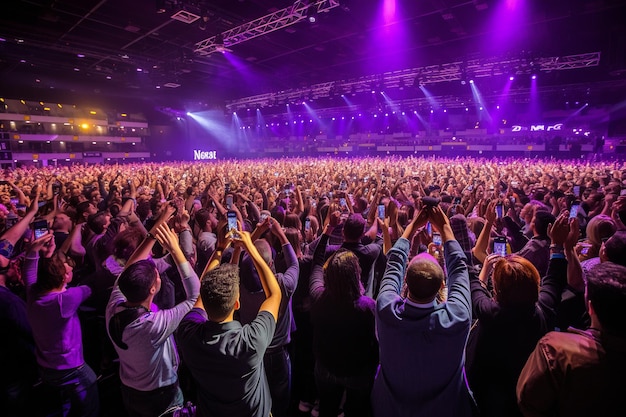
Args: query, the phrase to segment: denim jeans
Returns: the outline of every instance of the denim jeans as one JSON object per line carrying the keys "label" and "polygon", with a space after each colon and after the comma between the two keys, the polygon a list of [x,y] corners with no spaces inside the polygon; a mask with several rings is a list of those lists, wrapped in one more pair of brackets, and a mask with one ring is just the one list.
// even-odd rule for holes
{"label": "denim jeans", "polygon": [[290,403],[291,387],[291,363],[289,354],[284,346],[279,348],[269,349],[265,352],[264,361],[264,365],[271,396],[272,398],[272,415],[275,417],[282,417],[286,415]]}
{"label": "denim jeans", "polygon": [[177,382],[173,384],[150,391],[140,391],[126,386],[122,384],[121,387],[123,402],[129,417],[158,417],[165,413],[170,408],[183,405],[183,395]]}
{"label": "denim jeans", "polygon": [[44,368],[40,368],[42,381],[60,394],[61,402],[61,407],[52,415],[65,417],[70,415],[70,410],[72,416],[97,417],[100,411],[99,402],[99,396],[96,376],[92,369],[86,364],[79,367],[65,370],[59,370]]}

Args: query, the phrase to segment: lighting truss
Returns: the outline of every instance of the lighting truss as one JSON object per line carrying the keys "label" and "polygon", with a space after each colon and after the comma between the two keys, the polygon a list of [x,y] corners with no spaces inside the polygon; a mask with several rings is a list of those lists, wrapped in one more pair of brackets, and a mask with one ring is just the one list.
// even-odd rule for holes
{"label": "lighting truss", "polygon": [[337,94],[344,94],[369,91],[373,88],[398,88],[402,86],[408,87],[454,81],[460,81],[466,78],[477,78],[513,74],[528,74],[534,71],[554,71],[593,67],[598,66],[600,61],[600,52],[579,54],[557,57],[496,59],[492,58],[485,58],[435,65],[365,76],[355,79],[327,82],[313,85],[306,87],[275,92],[246,97],[229,102],[226,107],[230,110],[248,106],[269,106],[281,101],[301,100],[307,97],[312,98],[328,97],[333,92]]}
{"label": "lighting truss", "polygon": [[601,53],[599,52],[585,54],[573,55],[557,58],[546,58],[540,63],[542,71],[561,70],[582,68],[598,66],[599,65]]}
{"label": "lighting truss", "polygon": [[206,56],[216,52],[221,52],[223,48],[232,46],[297,23],[307,18],[307,13],[312,8],[318,13],[327,12],[341,4],[336,0],[322,0],[306,1],[298,0],[293,5],[221,33],[223,36],[223,44],[216,44],[216,35],[201,41],[195,44],[194,52],[202,56]]}

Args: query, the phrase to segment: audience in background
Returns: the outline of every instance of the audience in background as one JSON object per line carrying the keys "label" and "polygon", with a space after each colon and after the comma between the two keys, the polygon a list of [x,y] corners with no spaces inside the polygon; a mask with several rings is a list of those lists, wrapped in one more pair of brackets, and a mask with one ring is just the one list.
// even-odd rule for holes
{"label": "audience in background", "polygon": [[[599,305],[613,301],[590,293],[593,265],[624,263],[626,225],[626,163],[455,158],[407,158],[228,160],[210,164],[179,162],[5,169],[0,175],[0,271],[2,296],[0,323],[16,344],[18,358],[35,369],[32,346],[38,363],[39,382],[33,372],[15,375],[15,367],[1,383],[8,387],[9,412],[30,403],[29,416],[65,411],[85,415],[155,415],[181,407],[184,397],[198,404],[198,415],[304,415],[357,416],[370,415],[468,415],[477,410],[486,415],[516,414],[513,388],[523,364],[539,338],[549,330],[591,326],[593,340],[571,338],[602,352],[619,352],[620,340]],[[527,376],[528,388],[518,385],[523,413],[540,415],[536,384]],[[228,212],[236,216],[241,231],[227,235],[225,227]],[[611,358],[592,360],[593,367],[622,366]],[[506,257],[491,255],[493,241],[504,242]],[[203,276],[202,299],[190,313],[200,287],[193,271]],[[34,237],[34,219],[48,223],[50,233],[40,227]],[[612,268],[614,283],[624,279],[622,268]],[[514,347],[501,333],[516,330]],[[567,221],[565,213],[577,204],[576,218]],[[540,343],[551,343],[563,334],[549,334]],[[103,388],[118,380],[122,391]],[[469,388],[463,380],[466,353]],[[465,346],[472,318],[478,319]],[[287,359],[295,353],[293,374]],[[617,401],[613,404],[623,415],[625,406]],[[112,301],[105,315],[104,305],[110,294]],[[28,402],[37,396],[51,401]],[[289,395],[292,379],[297,390]],[[185,366],[179,368],[178,350]]]}

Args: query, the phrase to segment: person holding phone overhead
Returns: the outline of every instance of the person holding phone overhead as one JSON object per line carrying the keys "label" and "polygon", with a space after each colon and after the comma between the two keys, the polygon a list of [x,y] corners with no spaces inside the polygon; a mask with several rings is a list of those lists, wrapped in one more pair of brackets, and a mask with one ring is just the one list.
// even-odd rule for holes
{"label": "person holding phone overhead", "polygon": [[[398,416],[443,416],[470,417],[473,412],[471,395],[464,380],[464,351],[471,320],[471,304],[467,260],[461,247],[455,238],[448,218],[438,205],[425,205],[415,216],[388,254],[387,266],[376,303],[376,324],[380,348],[380,365],[372,393],[373,415],[377,417]],[[446,267],[448,274],[447,279],[442,268],[432,259],[424,258],[408,263],[411,239],[420,227],[425,225],[427,221],[431,222],[433,229],[441,234]],[[448,287],[447,301],[439,302],[437,297],[446,280]],[[408,290],[406,299],[401,296],[404,281]]]}
{"label": "person holding phone overhead", "polygon": [[[218,227],[218,244],[202,275],[200,296],[193,308],[183,319],[177,332],[177,341],[182,359],[188,366],[197,385],[197,405],[198,415],[266,417],[270,415],[272,401],[263,363],[264,355],[274,335],[282,297],[280,286],[273,273],[254,245],[248,232],[241,231],[235,240],[231,234],[227,238],[226,222],[222,220]],[[235,264],[227,263],[221,264],[222,253],[232,243],[246,251],[253,261],[266,297],[259,309],[256,318],[249,324],[243,325],[234,318],[235,311],[240,308],[239,269]]]}
{"label": "person holding phone overhead", "polygon": [[[54,390],[61,400],[60,409],[55,411],[61,413],[70,409],[73,415],[95,417],[99,415],[99,397],[95,374],[85,361],[83,354],[82,332],[78,314],[79,307],[93,292],[88,286],[67,287],[72,280],[74,264],[72,260],[56,252],[52,233],[47,233],[30,243],[21,272],[27,287],[27,308],[28,318],[31,324],[36,345],[36,356],[43,382]],[[37,205],[36,198],[32,204]]]}
{"label": "person holding phone overhead", "polygon": [[23,218],[18,221],[13,227],[4,231],[0,237],[0,267],[3,268],[9,264],[9,260],[12,256],[14,247],[28,229],[31,222],[38,212],[39,192],[39,187],[37,184],[33,189],[34,198],[31,203]]}
{"label": "person holding phone overhead", "polygon": [[548,230],[553,243],[547,275],[542,280],[538,271],[530,261],[517,255],[504,256],[494,252],[485,259],[480,274],[472,269],[470,276],[473,310],[478,320],[473,326],[468,340],[466,369],[470,387],[474,393],[481,416],[493,417],[500,416],[520,416],[515,396],[515,388],[518,377],[528,356],[539,339],[554,327],[557,308],[561,300],[561,294],[567,282],[567,262],[564,255],[564,246],[575,246],[578,236],[577,227],[564,212]]}
{"label": "person holding phone overhead", "polygon": [[[172,407],[183,406],[183,396],[179,386],[177,373],[179,362],[173,334],[186,313],[190,311],[198,297],[200,285],[197,275],[185,257],[180,247],[177,234],[166,224],[176,208],[168,204],[166,208],[127,262],[123,271],[115,282],[106,310],[106,328],[120,358],[120,372],[122,399],[129,417],[158,416],[163,414]],[[177,267],[180,274],[186,297],[172,308],[153,311],[152,301],[161,288],[161,278],[154,262],[150,257],[153,246],[157,241],[169,252]]]}

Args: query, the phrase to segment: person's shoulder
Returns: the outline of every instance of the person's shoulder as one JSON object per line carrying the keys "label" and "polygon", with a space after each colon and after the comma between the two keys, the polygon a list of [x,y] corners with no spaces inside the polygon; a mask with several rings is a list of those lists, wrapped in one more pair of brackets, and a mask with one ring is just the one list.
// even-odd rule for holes
{"label": "person's shoulder", "polygon": [[190,333],[193,333],[204,326],[207,321],[206,313],[202,309],[194,308],[186,314],[180,322],[176,332],[179,336],[179,337],[183,338]]}
{"label": "person's shoulder", "polygon": [[586,357],[586,352],[593,350],[597,350],[600,344],[592,332],[570,328],[567,332],[553,331],[548,333],[540,339],[537,346],[548,358],[569,357],[581,355]]}
{"label": "person's shoulder", "polygon": [[265,310],[260,310],[256,316],[253,321],[247,324],[243,325],[244,332],[258,332],[263,331],[263,329],[273,333],[276,323],[274,316],[270,312]]}
{"label": "person's shoulder", "polygon": [[207,317],[206,313],[203,309],[197,308],[192,308],[183,318],[180,325],[183,326],[183,325],[188,326],[201,325],[207,322]]}
{"label": "person's shoulder", "polygon": [[358,308],[362,310],[367,310],[374,311],[376,307],[376,301],[373,299],[369,297],[365,296],[361,296],[355,303]]}
{"label": "person's shoulder", "polygon": [[261,343],[267,345],[271,342],[276,326],[276,322],[272,314],[268,311],[262,310],[257,315],[253,321],[241,327],[241,332],[243,339],[257,347],[256,343]]}

